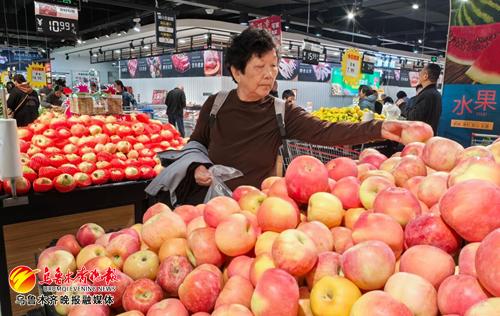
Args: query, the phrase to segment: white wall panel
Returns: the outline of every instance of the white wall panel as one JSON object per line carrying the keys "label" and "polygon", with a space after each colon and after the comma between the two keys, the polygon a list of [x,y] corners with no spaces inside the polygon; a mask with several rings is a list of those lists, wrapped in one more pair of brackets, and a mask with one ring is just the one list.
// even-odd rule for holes
{"label": "white wall panel", "polygon": [[[65,54],[59,53],[52,54],[50,58],[53,58],[52,63],[51,61],[52,72],[56,72],[67,73],[71,75],[77,72],[82,72],[89,71],[89,69],[94,69],[100,72],[99,73],[101,84],[108,84],[108,72],[116,72],[116,76],[118,73],[118,67],[113,67],[111,62],[106,63],[90,64],[89,53],[85,51],[78,54],[74,54],[70,55],[67,61]],[[67,82],[68,86],[71,82]]]}

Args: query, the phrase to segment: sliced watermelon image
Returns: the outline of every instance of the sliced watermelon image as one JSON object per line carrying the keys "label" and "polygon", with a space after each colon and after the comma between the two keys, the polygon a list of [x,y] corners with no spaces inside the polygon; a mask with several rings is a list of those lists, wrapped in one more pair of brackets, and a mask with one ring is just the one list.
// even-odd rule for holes
{"label": "sliced watermelon image", "polygon": [[498,37],[491,45],[482,52],[480,56],[476,59],[472,65],[466,73],[467,76],[473,80],[479,83],[486,84],[500,84],[500,63],[498,59],[498,55],[500,51],[500,37]]}
{"label": "sliced watermelon image", "polygon": [[455,63],[463,65],[472,65],[476,58],[478,58],[484,49],[488,48],[493,41],[500,37],[500,23],[478,25],[476,26],[450,26],[449,39],[447,51],[447,58]]}
{"label": "sliced watermelon image", "polygon": [[494,23],[498,18],[498,13],[500,10],[500,5],[498,0],[470,0],[466,1],[460,0],[453,0],[454,16],[452,20],[452,25],[464,26],[471,25],[477,25]]}

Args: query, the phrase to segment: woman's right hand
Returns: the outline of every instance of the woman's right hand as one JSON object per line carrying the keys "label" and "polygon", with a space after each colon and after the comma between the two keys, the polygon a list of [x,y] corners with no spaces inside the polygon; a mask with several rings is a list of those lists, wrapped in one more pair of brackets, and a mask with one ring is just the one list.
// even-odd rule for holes
{"label": "woman's right hand", "polygon": [[210,186],[212,182],[212,176],[208,170],[204,165],[200,165],[195,169],[194,176],[196,183],[201,186]]}

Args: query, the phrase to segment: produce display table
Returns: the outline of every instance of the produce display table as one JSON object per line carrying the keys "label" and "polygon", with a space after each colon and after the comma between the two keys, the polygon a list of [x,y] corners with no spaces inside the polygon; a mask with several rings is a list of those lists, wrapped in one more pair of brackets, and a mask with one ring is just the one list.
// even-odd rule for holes
{"label": "produce display table", "polygon": [[0,283],[1,315],[20,315],[37,306],[21,307],[13,304],[16,294],[9,289],[8,278],[9,270],[18,265],[26,265],[35,269],[34,254],[39,252],[54,239],[68,233],[73,233],[83,224],[90,222],[97,222],[107,229],[116,229],[125,227],[142,221],[142,216],[147,207],[147,200],[144,190],[149,181],[130,181],[89,187],[62,194],[54,191],[42,194],[35,193],[28,196],[29,204],[7,207],[0,203],[0,245],[0,269],[3,279]]}

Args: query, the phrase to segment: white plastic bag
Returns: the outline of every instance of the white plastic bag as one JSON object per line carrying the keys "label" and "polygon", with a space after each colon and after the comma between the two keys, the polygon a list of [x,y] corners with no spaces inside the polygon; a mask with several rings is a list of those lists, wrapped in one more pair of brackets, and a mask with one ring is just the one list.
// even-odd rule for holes
{"label": "white plastic bag", "polygon": [[396,105],[391,103],[385,103],[383,106],[382,112],[382,116],[383,114],[387,120],[396,120],[400,117],[401,113],[401,112],[400,108]]}
{"label": "white plastic bag", "polygon": [[209,188],[204,200],[204,203],[206,203],[213,198],[219,196],[232,196],[232,191],[224,182],[229,180],[243,176],[242,172],[234,168],[221,165],[215,165],[210,167],[208,171],[212,174],[212,183]]}

